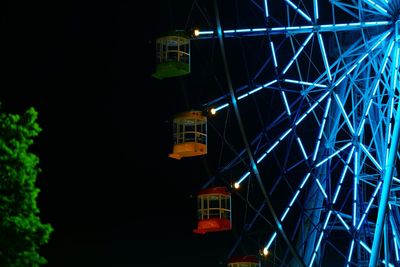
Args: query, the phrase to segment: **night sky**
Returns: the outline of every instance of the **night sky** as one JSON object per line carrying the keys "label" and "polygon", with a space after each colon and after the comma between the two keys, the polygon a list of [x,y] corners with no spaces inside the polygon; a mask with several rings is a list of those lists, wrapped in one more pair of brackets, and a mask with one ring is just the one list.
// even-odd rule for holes
{"label": "night sky", "polygon": [[3,112],[20,113],[32,106],[39,111],[39,123],[43,130],[31,150],[40,157],[41,172],[37,183],[41,191],[38,200],[42,221],[50,223],[55,228],[49,243],[41,249],[42,253],[48,260],[51,267],[75,266],[113,267],[132,266],[216,266],[228,248],[223,243],[232,235],[225,233],[202,237],[191,232],[195,226],[196,212],[195,193],[206,180],[196,169],[204,162],[194,159],[183,163],[166,157],[170,153],[172,137],[170,120],[175,113],[183,111],[191,104],[183,95],[187,89],[182,79],[160,81],[151,77],[155,60],[154,39],[175,24],[183,24],[191,4],[185,2],[180,11],[171,6],[168,1],[7,1],[1,4],[1,40],[0,61],[2,66],[0,98]]}

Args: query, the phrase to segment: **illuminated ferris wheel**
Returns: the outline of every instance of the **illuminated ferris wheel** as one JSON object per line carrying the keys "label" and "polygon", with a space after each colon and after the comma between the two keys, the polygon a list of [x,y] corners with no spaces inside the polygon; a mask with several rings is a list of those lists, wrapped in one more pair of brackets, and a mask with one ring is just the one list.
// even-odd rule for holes
{"label": "illuminated ferris wheel", "polygon": [[[202,233],[229,230],[236,226],[238,232],[228,258],[241,254],[240,247],[245,246],[255,254],[262,250],[262,261],[272,266],[400,266],[399,247],[400,212],[397,197],[400,185],[396,167],[400,126],[399,98],[400,16],[400,0],[373,0],[291,1],[249,0],[215,6],[215,26],[206,25],[195,32],[194,36],[180,40],[181,35],[172,35],[158,43],[161,76],[166,77],[183,74],[173,70],[190,72],[190,43],[214,43],[218,39],[224,69],[226,93],[203,104],[204,111],[191,111],[180,114],[174,120],[174,147],[173,158],[218,154],[218,163],[212,176],[199,193],[199,225],[195,232]],[[224,23],[224,15],[230,9],[227,5],[233,5],[235,20]]]}

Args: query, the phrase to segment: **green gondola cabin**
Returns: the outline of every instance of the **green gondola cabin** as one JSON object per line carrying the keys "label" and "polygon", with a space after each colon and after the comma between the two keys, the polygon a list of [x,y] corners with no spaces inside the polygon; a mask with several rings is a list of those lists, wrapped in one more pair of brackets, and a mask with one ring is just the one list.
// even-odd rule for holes
{"label": "green gondola cabin", "polygon": [[205,155],[207,152],[207,117],[203,115],[201,111],[187,111],[189,112],[184,112],[175,116],[173,122],[173,140],[174,138],[173,152],[169,154],[169,157],[176,159],[180,159],[185,157],[189,157]]}
{"label": "green gondola cabin", "polygon": [[157,38],[156,43],[156,69],[152,76],[158,79],[162,79],[172,77],[176,77],[186,75],[190,73],[190,38],[183,33],[178,31],[174,31],[174,32],[162,37]]}
{"label": "green gondola cabin", "polygon": [[198,193],[197,199],[198,203],[198,217],[197,228],[192,231],[195,233],[200,234],[204,234],[210,232],[217,232],[222,231],[231,230],[232,226],[231,219],[231,194],[226,187],[215,187],[202,190]]}
{"label": "green gondola cabin", "polygon": [[256,256],[252,255],[248,255],[246,256],[234,257],[228,260],[228,262],[227,267],[261,267],[259,259]]}

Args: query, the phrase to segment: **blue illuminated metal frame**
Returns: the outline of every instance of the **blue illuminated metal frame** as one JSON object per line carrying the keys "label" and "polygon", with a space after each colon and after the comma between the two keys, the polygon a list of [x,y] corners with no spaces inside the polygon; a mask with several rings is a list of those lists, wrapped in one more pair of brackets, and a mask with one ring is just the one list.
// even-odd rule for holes
{"label": "blue illuminated metal frame", "polygon": [[[308,266],[322,266],[328,255],[323,248],[327,246],[335,247],[345,266],[357,266],[368,261],[370,267],[376,267],[378,262],[391,266],[400,266],[399,249],[400,203],[396,193],[400,188],[400,181],[397,177],[396,162],[400,131],[399,92],[400,22],[397,17],[400,7],[388,0],[331,1],[333,18],[338,10],[345,13],[354,20],[344,23],[320,24],[321,3],[315,0],[307,8],[303,1],[282,0],[286,5],[287,25],[269,27],[269,22],[274,15],[269,11],[273,1],[264,0],[262,13],[266,20],[267,27],[231,29],[223,29],[224,38],[247,37],[268,38],[266,49],[270,54],[268,66],[276,71],[276,77],[252,86],[246,85],[236,89],[236,101],[244,105],[251,96],[279,91],[284,112],[265,127],[264,132],[278,128],[282,131],[271,140],[265,140],[262,132],[250,141],[254,148],[254,158],[259,165],[265,164],[283,143],[291,144],[288,150],[297,148],[300,156],[299,162],[308,168],[304,175],[293,180],[293,194],[286,199],[288,205],[280,211],[280,221],[284,228],[292,211],[296,209],[307,210],[303,215],[308,224],[300,230],[293,231],[292,235],[299,254]],[[314,42],[318,48],[322,64],[317,76],[311,80],[303,78],[297,65],[300,57],[309,55],[309,48]],[[344,46],[337,38],[336,43],[339,52],[334,60],[328,57],[327,34],[337,36],[338,33],[359,33],[353,44]],[[288,61],[282,62],[279,48],[274,41],[274,36],[286,36],[294,52]],[[231,107],[229,95],[224,95],[203,105],[212,109],[219,115]],[[301,133],[301,126],[311,121],[319,127],[312,146]],[[280,237],[276,229],[264,229],[268,235],[263,247],[265,252],[270,250]],[[223,173],[238,165],[246,156],[243,148],[219,171]],[[238,187],[253,178],[252,170],[249,166],[234,181]],[[264,202],[257,207],[251,206],[257,213],[246,226],[250,229],[266,207]],[[196,40],[205,40],[217,37],[215,31],[200,31]],[[347,245],[335,245],[334,235],[335,231],[346,237]],[[299,88],[298,98],[287,96],[294,86]],[[287,172],[295,168],[297,164],[285,167]],[[215,175],[204,187],[208,186],[217,179]],[[313,199],[304,192],[314,192]],[[239,246],[236,242],[230,254]],[[298,37],[296,46],[292,41]]]}

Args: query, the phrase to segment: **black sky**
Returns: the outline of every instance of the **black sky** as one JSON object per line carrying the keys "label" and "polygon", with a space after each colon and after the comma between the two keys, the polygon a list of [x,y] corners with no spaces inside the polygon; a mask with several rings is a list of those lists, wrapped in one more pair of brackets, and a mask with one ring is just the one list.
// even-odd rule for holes
{"label": "black sky", "polygon": [[[217,266],[222,247],[209,245],[220,243],[224,238],[224,234],[207,237],[191,234],[195,224],[195,202],[192,196],[201,181],[192,180],[202,174],[181,170],[183,165],[167,157],[171,147],[171,128],[168,120],[184,107],[178,81],[161,82],[151,77],[154,66],[154,38],[168,28],[168,24],[181,23],[173,19],[177,10],[171,11],[168,1],[73,1],[7,1],[1,4],[1,41],[0,60],[2,65],[0,99],[3,111],[20,113],[33,105],[39,112],[39,123],[43,130],[32,149],[40,157],[42,172],[37,180],[41,191],[38,199],[42,221],[51,223],[55,230],[49,243],[41,250],[51,267],[76,266],[116,267],[130,266]],[[198,166],[200,162],[188,160],[189,167]],[[187,2],[181,12],[186,12]]]}

